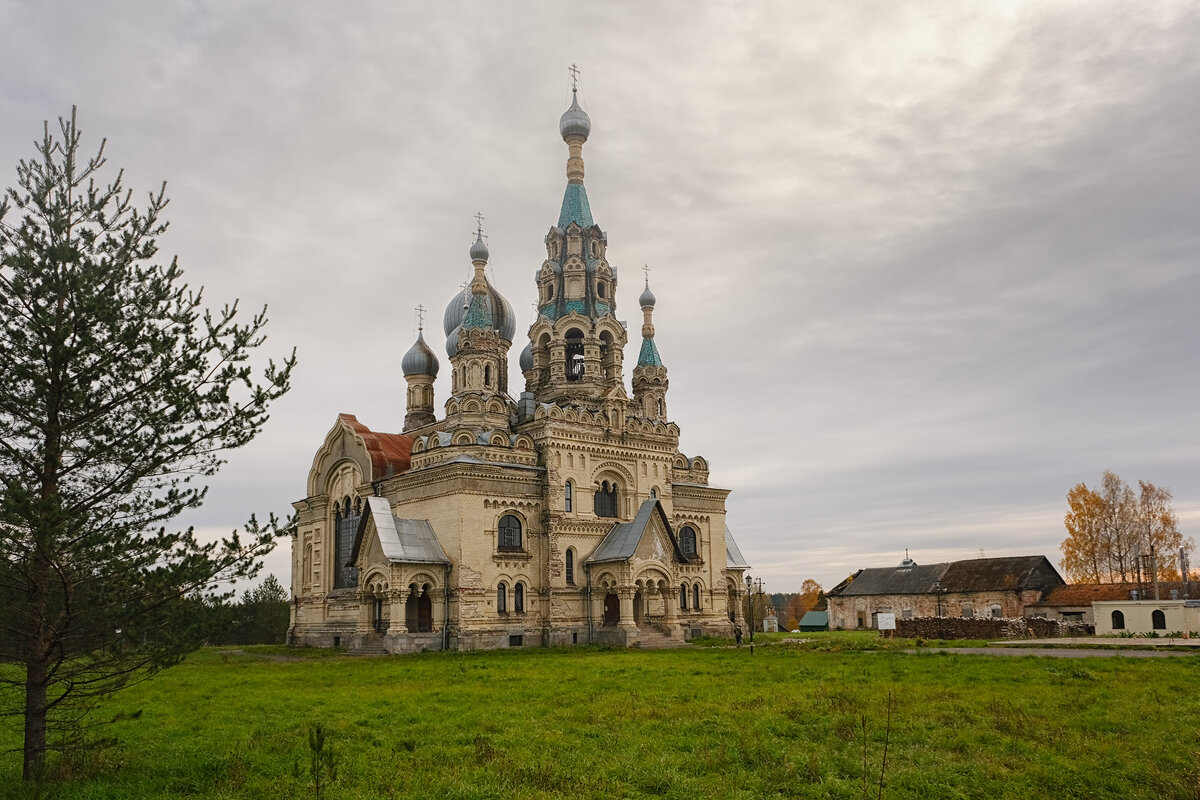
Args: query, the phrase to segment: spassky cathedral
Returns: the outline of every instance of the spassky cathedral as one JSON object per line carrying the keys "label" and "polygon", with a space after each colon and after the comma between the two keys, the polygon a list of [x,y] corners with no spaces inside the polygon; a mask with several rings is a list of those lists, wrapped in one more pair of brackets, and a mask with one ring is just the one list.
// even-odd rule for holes
{"label": "spassky cathedral", "polygon": [[401,433],[374,432],[350,414],[341,413],[314,457],[292,542],[292,616],[288,640],[295,645],[342,646],[361,653],[585,644],[666,645],[705,635],[729,636],[741,620],[742,577],[747,566],[726,526],[726,489],[710,486],[706,459],[679,452],[679,427],[667,417],[668,372],[655,343],[652,317],[656,300],[647,283],[640,295],[641,337],[629,391],[625,382],[626,323],[617,318],[618,270],[607,261],[608,235],[594,221],[585,187],[582,151],[592,124],[573,91],[573,103],[560,119],[560,133],[568,149],[566,188],[557,221],[544,237],[546,257],[535,273],[537,315],[518,360],[526,384],[515,400],[507,381],[516,325],[514,311],[485,276],[489,255],[480,230],[468,253],[474,277],[447,305],[442,322],[452,386],[442,419],[435,413],[434,380],[443,366],[421,333],[400,363],[407,385],[407,406]]}

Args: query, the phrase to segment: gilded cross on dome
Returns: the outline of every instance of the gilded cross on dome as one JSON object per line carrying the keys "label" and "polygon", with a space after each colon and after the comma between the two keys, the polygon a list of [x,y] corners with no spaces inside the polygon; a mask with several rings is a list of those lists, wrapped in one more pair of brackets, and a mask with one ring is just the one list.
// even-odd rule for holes
{"label": "gilded cross on dome", "polygon": [[573,92],[577,91],[577,81],[580,70],[573,62],[569,69],[570,74],[571,72],[572,88]]}

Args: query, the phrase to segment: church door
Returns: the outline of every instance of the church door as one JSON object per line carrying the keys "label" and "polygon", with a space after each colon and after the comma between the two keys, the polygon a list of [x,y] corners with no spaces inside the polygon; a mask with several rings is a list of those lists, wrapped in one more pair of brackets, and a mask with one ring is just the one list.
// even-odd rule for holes
{"label": "church door", "polygon": [[619,623],[620,611],[620,604],[618,596],[614,593],[609,593],[605,596],[604,605],[604,609],[603,626],[615,626]]}

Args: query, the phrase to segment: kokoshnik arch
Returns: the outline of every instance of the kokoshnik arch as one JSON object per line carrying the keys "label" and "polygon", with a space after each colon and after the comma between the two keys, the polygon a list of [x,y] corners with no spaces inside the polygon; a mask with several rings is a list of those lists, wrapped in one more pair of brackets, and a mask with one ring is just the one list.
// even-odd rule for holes
{"label": "kokoshnik arch", "polygon": [[474,279],[448,303],[442,320],[453,385],[442,420],[435,415],[433,385],[441,365],[421,332],[400,363],[407,383],[407,409],[401,434],[373,432],[349,414],[340,414],[314,459],[293,540],[291,643],[376,652],[602,643],[622,645],[681,642],[700,635],[731,635],[734,624],[744,626],[739,599],[746,564],[726,526],[726,489],[710,486],[707,461],[679,452],[679,427],[667,417],[668,375],[655,343],[652,317],[656,299],[647,282],[638,300],[643,316],[640,347],[629,394],[623,374],[627,327],[616,317],[618,270],[607,261],[607,235],[594,221],[584,184],[583,148],[592,126],[573,89],[573,103],[560,119],[560,133],[568,148],[567,184],[557,222],[545,236],[546,258],[536,272],[537,316],[518,359],[526,388],[514,402],[507,386],[508,358],[515,330],[514,309],[485,276],[489,254],[480,229],[469,253]]}

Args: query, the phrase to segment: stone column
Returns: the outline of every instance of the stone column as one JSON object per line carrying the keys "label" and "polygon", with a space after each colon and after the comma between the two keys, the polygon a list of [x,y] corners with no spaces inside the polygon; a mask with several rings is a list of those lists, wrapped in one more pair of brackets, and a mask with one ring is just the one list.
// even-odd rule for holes
{"label": "stone column", "polygon": [[618,590],[620,613],[618,627],[630,629],[636,629],[636,625],[633,614],[633,605],[634,589],[631,587],[623,587]]}
{"label": "stone column", "polygon": [[365,592],[360,592],[357,597],[359,603],[357,629],[359,633],[367,634],[372,631],[371,622],[371,613],[373,602],[373,596]]}
{"label": "stone column", "polygon": [[659,593],[663,598],[664,602],[664,620],[667,625],[671,625],[675,623],[676,619],[676,612],[675,603],[678,600],[672,596],[673,592],[669,586],[661,586],[657,588]]}
{"label": "stone column", "polygon": [[390,604],[389,634],[395,634],[407,633],[406,616],[406,603],[409,590],[405,588],[391,590],[389,594]]}

